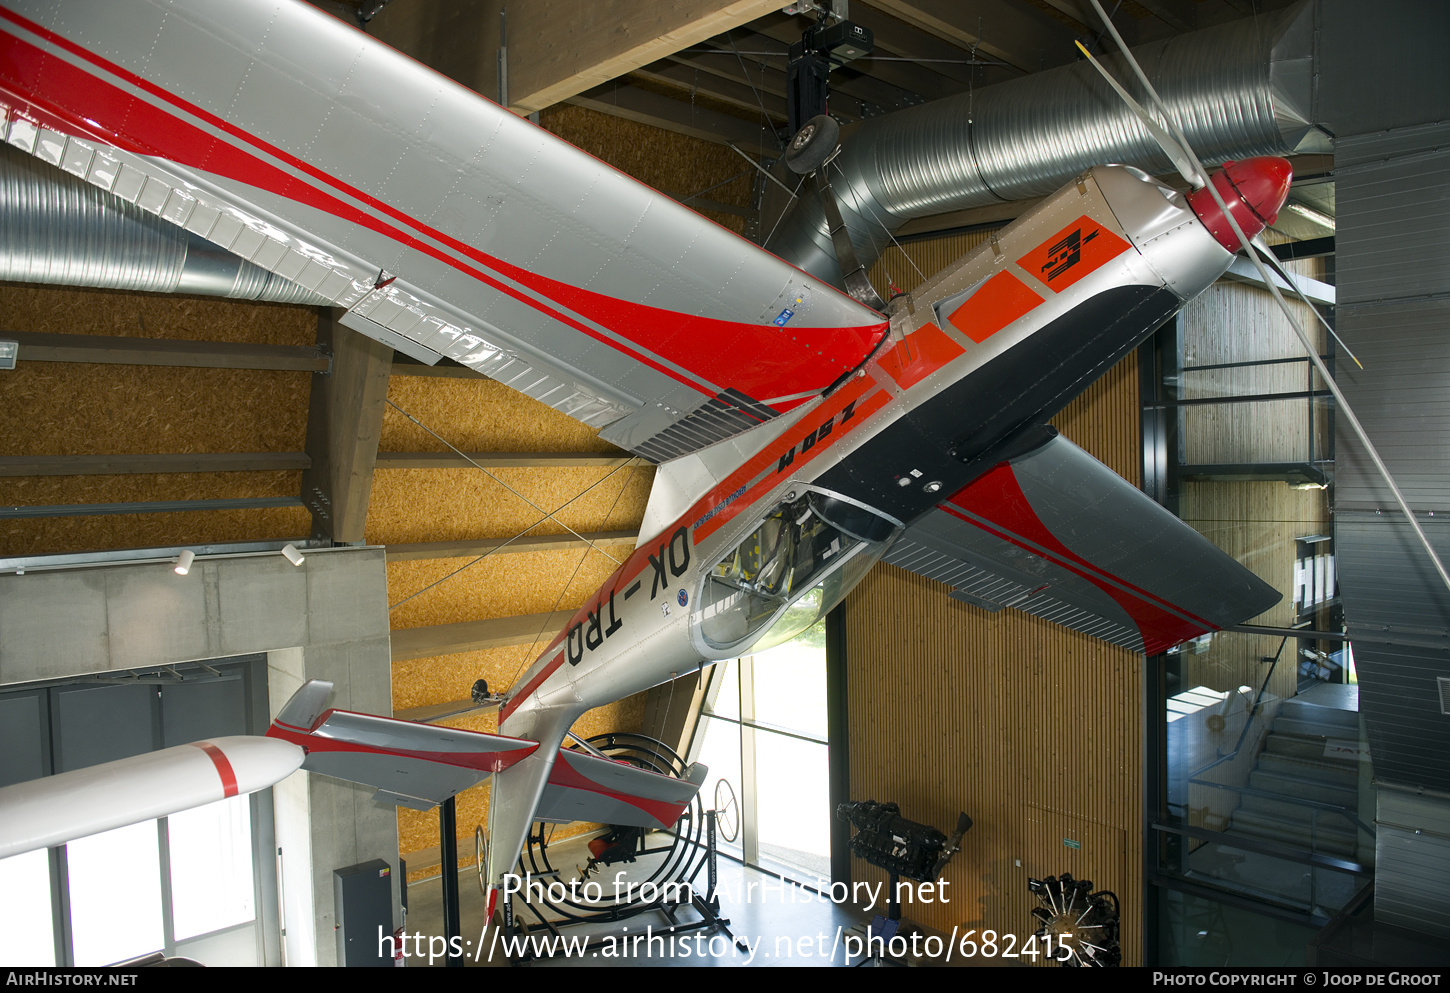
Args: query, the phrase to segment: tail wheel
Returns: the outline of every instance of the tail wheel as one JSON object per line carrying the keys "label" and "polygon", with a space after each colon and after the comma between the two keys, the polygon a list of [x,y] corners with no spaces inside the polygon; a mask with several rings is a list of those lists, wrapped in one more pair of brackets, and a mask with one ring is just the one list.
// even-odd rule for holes
{"label": "tail wheel", "polygon": [[[661,894],[681,891],[679,887],[665,887],[669,883],[684,883],[693,879],[707,854],[704,839],[704,812],[697,794],[670,832],[645,832],[632,862],[638,867],[618,887],[612,876],[601,879],[590,878],[593,871],[604,867],[591,861],[581,874],[568,867],[557,873],[548,855],[554,826],[536,821],[520,860],[523,872],[532,874],[546,889],[541,901],[536,890],[533,900],[567,921],[612,921],[624,919],[661,905]],[[665,743],[641,734],[612,733],[589,738],[588,743],[612,759],[625,761],[642,769],[683,779],[687,763]],[[557,879],[568,893],[547,892],[549,881]]]}

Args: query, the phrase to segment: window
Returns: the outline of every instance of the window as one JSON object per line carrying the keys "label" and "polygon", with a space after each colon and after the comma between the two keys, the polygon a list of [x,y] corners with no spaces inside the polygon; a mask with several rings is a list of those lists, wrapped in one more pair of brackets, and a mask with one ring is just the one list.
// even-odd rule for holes
{"label": "window", "polygon": [[818,622],[885,551],[901,525],[866,508],[822,491],[809,491],[803,496],[775,507],[739,545],[717,563],[704,582],[696,617],[701,637],[710,649],[760,652],[788,641]]}
{"label": "window", "polygon": [[741,831],[734,844],[721,844],[724,850],[750,864],[761,865],[805,881],[830,877],[830,819],[824,622],[817,622],[788,642],[752,655],[715,666],[696,735],[693,759],[704,762],[711,770],[703,789],[707,807],[715,804],[726,788],[736,796]]}

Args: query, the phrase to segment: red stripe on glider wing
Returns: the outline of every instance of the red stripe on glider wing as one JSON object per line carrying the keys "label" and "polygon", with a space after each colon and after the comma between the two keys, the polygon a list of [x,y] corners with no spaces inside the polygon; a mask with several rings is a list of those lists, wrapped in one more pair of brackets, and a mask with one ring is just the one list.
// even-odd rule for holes
{"label": "red stripe on glider wing", "polygon": [[238,786],[234,770],[226,756],[219,748],[209,742],[203,741],[191,743],[210,758],[218,774],[224,790],[224,798],[229,798],[238,795]]}

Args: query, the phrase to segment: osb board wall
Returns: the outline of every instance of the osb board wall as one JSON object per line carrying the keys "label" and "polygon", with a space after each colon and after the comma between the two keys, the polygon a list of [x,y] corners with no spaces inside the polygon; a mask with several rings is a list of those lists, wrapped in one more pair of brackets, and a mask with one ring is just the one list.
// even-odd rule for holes
{"label": "osb board wall", "polygon": [[[643,518],[654,467],[641,463],[620,469],[496,470],[497,481],[475,468],[435,470],[379,470],[375,475],[366,529],[369,542],[390,543],[512,536],[534,525],[533,534],[635,529]],[[399,602],[469,562],[463,559],[392,563],[388,567],[393,629],[577,608],[617,566],[602,552],[577,550],[489,557],[405,603]],[[613,452],[592,430],[501,385],[483,380],[393,377],[388,399],[464,451]],[[729,149],[576,107],[560,105],[541,112],[541,125],[639,180],[668,193],[702,195],[719,202],[748,207],[753,181],[748,165]],[[393,670],[394,707],[400,709],[465,698],[474,680],[485,677],[493,687],[507,688],[556,632],[548,631],[538,644],[398,663]],[[644,698],[640,695],[588,712],[574,728],[582,736],[641,728]],[[391,406],[385,414],[381,451],[437,451],[446,447]],[[471,864],[474,826],[486,822],[487,786],[459,797],[458,822],[462,864]],[[438,845],[437,816],[399,810],[400,850],[405,854]],[[738,233],[745,227],[741,217],[704,210],[705,215]],[[473,718],[479,730],[493,730],[491,714]],[[606,551],[619,558],[626,546],[613,546]]]}
{"label": "osb board wall", "polygon": [[[699,194],[707,199],[739,207],[749,207],[755,174],[749,164],[729,147],[697,139],[576,106],[559,104],[539,112],[541,126],[621,171],[662,192],[686,197]],[[744,233],[745,218],[692,205],[701,213],[736,233]]]}
{"label": "osb board wall", "polygon": [[[309,373],[27,362],[22,349],[17,369],[0,374],[0,408],[9,412],[11,429],[0,436],[0,455],[170,453],[299,451],[303,448],[310,382]],[[317,314],[308,308],[187,297],[11,284],[0,286],[0,330],[295,345],[315,343]],[[294,537],[310,532],[310,518],[300,508],[0,520],[0,556]],[[0,478],[0,505],[8,506],[281,496],[295,496],[300,490],[300,473],[248,472],[242,473]]]}
{"label": "osb board wall", "polygon": [[[1142,962],[1141,887],[1141,752],[1142,656],[1008,609],[994,615],[947,598],[948,587],[888,566],[878,566],[846,601],[851,798],[898,802],[908,818],[950,830],[960,810],[974,818],[962,850],[945,870],[950,902],[907,906],[903,914],[949,934],[953,927],[988,929],[1025,939],[1036,927],[1026,880],[1067,872],[1117,893],[1123,905],[1124,964]],[[1136,484],[1140,470],[1136,357],[1129,356],[1052,421],[1067,436]],[[854,878],[885,882],[885,875],[856,859]]]}
{"label": "osb board wall", "polygon": [[[643,461],[618,468],[481,469],[388,469],[375,472],[366,530],[368,540],[379,544],[483,538],[509,538],[532,527],[531,535],[637,529],[653,477],[653,467]],[[577,608],[612,573],[628,546],[616,544],[602,550],[580,549],[389,563],[390,626],[393,630]],[[591,428],[488,379],[392,378],[380,447],[381,451],[440,451],[452,446],[464,451],[618,452]],[[474,682],[481,677],[496,689],[508,689],[557,632],[541,626],[537,643],[397,663],[393,670],[393,707],[403,709],[467,698]],[[640,695],[587,712],[574,727],[581,736],[640,728],[644,697]],[[488,787],[483,785],[459,796],[457,818],[461,865],[473,862],[471,838],[477,825],[486,823]],[[439,845],[437,811],[423,814],[399,808],[400,850],[404,856]],[[448,723],[476,730],[497,731],[495,714],[484,714]],[[409,871],[410,878],[423,878],[439,871],[434,867]]]}

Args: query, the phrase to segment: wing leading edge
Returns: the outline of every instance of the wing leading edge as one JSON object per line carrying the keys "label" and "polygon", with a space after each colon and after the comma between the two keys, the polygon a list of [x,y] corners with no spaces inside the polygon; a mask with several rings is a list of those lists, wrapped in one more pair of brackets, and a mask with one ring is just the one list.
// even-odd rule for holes
{"label": "wing leading edge", "polygon": [[884,558],[887,562],[953,586],[952,597],[994,611],[1009,606],[1133,650],[1156,654],[1198,635],[1244,621],[1275,605],[1282,595],[1161,506],[1065,438],[1057,436],[1028,454],[1002,463],[956,493],[910,527]]}

